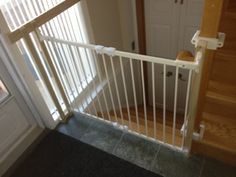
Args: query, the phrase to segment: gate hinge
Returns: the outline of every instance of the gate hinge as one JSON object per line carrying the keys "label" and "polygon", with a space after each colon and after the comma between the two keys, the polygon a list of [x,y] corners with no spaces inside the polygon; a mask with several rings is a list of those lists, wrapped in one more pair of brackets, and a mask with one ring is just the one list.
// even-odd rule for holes
{"label": "gate hinge", "polygon": [[219,48],[223,47],[225,39],[225,33],[219,32],[218,34],[218,38],[211,38],[198,36],[200,35],[200,31],[198,30],[194,35],[191,41],[192,44],[195,45],[196,49],[198,47],[205,47],[205,45],[207,49],[216,50],[218,48]]}

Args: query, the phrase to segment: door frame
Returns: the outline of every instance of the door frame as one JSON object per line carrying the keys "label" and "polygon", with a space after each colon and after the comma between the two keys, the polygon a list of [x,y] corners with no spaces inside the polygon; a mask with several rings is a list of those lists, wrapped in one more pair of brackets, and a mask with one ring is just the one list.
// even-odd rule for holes
{"label": "door frame", "polygon": [[[137,38],[139,53],[145,55],[146,55],[146,37],[145,20],[145,13],[144,0],[136,0],[135,3],[136,16],[136,24],[134,30],[137,26]],[[144,76],[144,82],[146,102],[147,106],[149,104],[149,100],[148,85],[149,85],[148,80],[148,67],[147,62],[143,62]]]}
{"label": "door frame", "polygon": [[0,42],[5,52],[6,57],[3,58],[4,61],[3,61],[7,68],[16,85],[28,107],[33,113],[34,116],[33,121],[36,121],[37,125],[43,128],[47,127],[51,129],[55,128],[59,122],[52,121],[52,117],[44,101],[31,73],[29,69],[24,61],[23,57],[20,52],[19,49],[16,44],[12,44],[9,39],[7,34],[11,31],[10,30],[6,21],[1,11],[0,12],[0,24],[1,22],[0,31],[1,31],[0,36]]}
{"label": "door frame", "polygon": [[[10,96],[2,102],[0,106],[2,111],[6,110],[5,107],[12,108],[7,106],[17,105],[13,109],[17,107],[21,112],[23,117],[19,118],[19,121],[25,123],[24,127],[18,128],[19,127],[14,127],[17,133],[10,136],[6,139],[9,142],[1,146],[3,149],[0,160],[0,177],[4,174],[8,175],[8,168],[10,173],[12,166],[26,149],[40,136],[44,129],[44,125],[42,121],[37,117],[37,113],[35,109],[33,109],[33,105],[29,105],[28,101],[26,100],[28,96],[26,91],[16,71],[11,62],[8,54],[4,46],[1,37],[0,40],[0,51],[1,55],[0,60],[0,64],[1,78],[3,82],[10,94]],[[17,114],[18,117],[18,111]],[[8,120],[8,115],[7,118]]]}
{"label": "door frame", "polygon": [[145,13],[144,0],[136,0],[136,4],[135,6],[136,12],[137,28],[138,41],[139,53],[142,54],[146,55],[146,37],[145,20]]}
{"label": "door frame", "polygon": [[27,121],[32,125],[39,126],[39,127],[44,128],[45,126],[41,119],[37,110],[29,96],[27,89],[24,85],[11,61],[10,56],[9,56],[4,44],[4,42],[2,39],[2,35],[0,38],[0,53],[2,54],[0,59],[0,63],[1,63],[0,69],[4,71],[4,79],[7,86],[10,91],[10,94],[15,98],[19,105],[19,106],[24,114]]}

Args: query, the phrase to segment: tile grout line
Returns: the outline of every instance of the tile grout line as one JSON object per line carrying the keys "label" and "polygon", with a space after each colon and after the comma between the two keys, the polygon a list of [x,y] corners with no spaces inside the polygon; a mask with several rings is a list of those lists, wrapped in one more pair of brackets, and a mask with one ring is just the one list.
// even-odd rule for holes
{"label": "tile grout line", "polygon": [[155,160],[156,160],[161,148],[161,145],[159,145],[159,147],[156,153],[152,162],[150,170],[153,171]]}
{"label": "tile grout line", "polygon": [[116,149],[122,140],[124,135],[127,133],[123,132],[120,138],[114,147],[112,151],[112,154],[114,154]]}
{"label": "tile grout line", "polygon": [[204,169],[205,163],[205,158],[203,158],[203,160],[200,171],[199,177],[201,177]]}

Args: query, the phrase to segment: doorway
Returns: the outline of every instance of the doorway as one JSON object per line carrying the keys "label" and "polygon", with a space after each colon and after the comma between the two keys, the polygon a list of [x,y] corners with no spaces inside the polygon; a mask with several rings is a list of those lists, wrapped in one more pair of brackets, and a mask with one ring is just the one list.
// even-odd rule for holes
{"label": "doorway", "polygon": [[[141,3],[142,0],[136,0],[136,6],[142,4],[144,11],[139,11],[140,7],[136,8],[137,12],[137,20],[138,24],[145,24],[145,30],[138,25],[138,30],[139,36],[145,36],[145,40],[146,44],[145,49],[147,55],[166,58],[175,60],[177,56],[179,51],[186,50],[192,52],[194,55],[194,47],[190,42],[194,34],[200,27],[203,8],[203,0],[145,0]],[[162,66],[157,65],[155,69],[157,71],[155,74],[157,79],[156,84],[159,86],[163,84],[163,75],[164,73],[167,77],[166,83],[167,87],[167,109],[173,110],[174,99],[175,75],[176,71],[174,67],[167,67],[165,74]],[[178,78],[180,82],[178,86],[178,96],[177,100],[179,107],[176,109],[181,113],[184,109],[184,105],[185,95],[180,93],[185,93],[187,88],[187,80],[188,72],[185,70],[179,70]],[[157,100],[156,105],[162,108],[163,102],[162,104],[163,90],[156,90],[157,96],[156,94]],[[151,70],[151,66],[148,65],[146,74],[148,79],[148,83],[152,83]],[[148,87],[148,95],[150,101],[152,97],[152,88]],[[143,14],[146,18],[141,18]],[[149,104],[152,105],[151,101]]]}

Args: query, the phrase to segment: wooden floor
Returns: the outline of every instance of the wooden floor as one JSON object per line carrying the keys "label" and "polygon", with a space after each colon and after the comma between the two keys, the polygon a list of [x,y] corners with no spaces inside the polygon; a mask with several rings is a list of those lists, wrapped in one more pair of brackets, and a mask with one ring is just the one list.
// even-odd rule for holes
{"label": "wooden floor", "polygon": [[[129,129],[159,140],[164,142],[163,125],[163,111],[160,109],[156,109],[156,137],[154,131],[155,130],[154,125],[153,112],[153,108],[151,107],[147,107],[147,133],[146,135],[145,121],[144,110],[143,106],[138,106],[138,118],[139,124],[140,126],[138,131],[138,126],[136,116],[135,108],[133,107],[129,108],[130,112],[131,122],[129,125],[129,117],[128,113],[127,108],[123,108],[122,110],[123,118],[123,123],[129,127]],[[173,145],[173,113],[168,111],[166,113],[166,124],[165,129],[166,127],[165,136],[165,142]],[[175,142],[175,146],[177,146],[181,147],[182,143],[182,136],[180,132],[180,130],[183,124],[184,118],[184,116],[180,114],[176,114],[176,121]],[[120,110],[116,110],[117,118],[119,124],[122,124],[122,120]],[[112,110],[110,113],[112,121],[116,121],[115,113]],[[108,121],[108,117],[106,113],[103,114],[106,118]],[[101,116],[101,113],[98,113],[99,116]]]}

